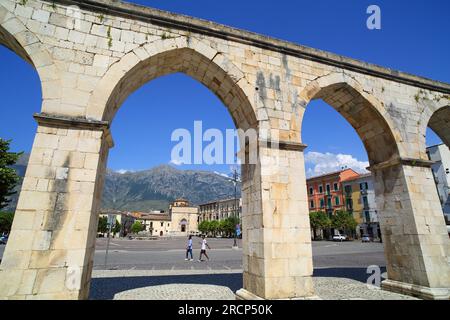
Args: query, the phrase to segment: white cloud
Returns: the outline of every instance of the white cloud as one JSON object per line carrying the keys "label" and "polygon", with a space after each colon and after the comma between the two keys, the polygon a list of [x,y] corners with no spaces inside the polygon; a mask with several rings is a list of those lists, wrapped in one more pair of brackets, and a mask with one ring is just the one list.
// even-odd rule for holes
{"label": "white cloud", "polygon": [[172,159],[171,161],[170,159],[170,163],[177,166],[181,165],[184,163],[180,160],[176,159]]}
{"label": "white cloud", "polygon": [[116,173],[123,174],[133,172],[134,172],[133,170],[121,169],[115,171],[118,172]]}
{"label": "white cloud", "polygon": [[230,178],[227,174],[215,171],[214,172],[215,174],[228,178]]}
{"label": "white cloud", "polygon": [[324,153],[316,152],[308,152],[305,154],[306,172],[307,177],[324,174],[341,170],[344,167],[352,169],[360,173],[365,173],[369,172],[365,169],[369,166],[369,162],[365,161],[360,161],[351,155],[343,154]]}

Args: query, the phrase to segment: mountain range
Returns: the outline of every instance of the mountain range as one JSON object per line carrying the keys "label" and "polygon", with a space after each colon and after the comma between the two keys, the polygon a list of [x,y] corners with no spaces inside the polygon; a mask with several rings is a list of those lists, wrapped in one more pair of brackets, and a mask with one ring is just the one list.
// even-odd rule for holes
{"label": "mountain range", "polygon": [[[148,170],[129,172],[118,172],[108,169],[106,175],[102,199],[102,208],[126,211],[138,211],[167,210],[170,202],[178,198],[184,198],[191,202],[191,204],[195,205],[219,199],[234,198],[234,186],[232,181],[223,175],[215,172],[195,170],[181,170],[169,165],[161,165]],[[22,178],[24,176],[29,157],[29,154],[24,154],[13,167]],[[18,192],[11,197],[11,201],[3,211],[14,211],[17,204],[21,183],[14,189]],[[240,188],[238,185],[237,192],[237,196],[240,197]]]}

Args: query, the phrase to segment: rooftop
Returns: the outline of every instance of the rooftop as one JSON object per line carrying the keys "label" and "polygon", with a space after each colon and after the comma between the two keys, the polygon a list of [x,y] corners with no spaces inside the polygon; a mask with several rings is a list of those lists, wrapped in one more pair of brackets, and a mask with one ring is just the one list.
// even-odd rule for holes
{"label": "rooftop", "polygon": [[361,174],[358,176],[354,177],[350,177],[344,180],[343,181],[343,182],[347,182],[354,181],[366,178],[371,178],[372,176],[372,174],[370,173],[364,173],[366,174]]}
{"label": "rooftop", "polygon": [[437,147],[444,145],[444,143],[439,143],[441,144],[437,144],[429,146],[426,147],[427,150],[432,148]]}
{"label": "rooftop", "polygon": [[236,199],[234,198],[229,198],[217,200],[212,201],[200,204],[198,205],[201,206],[213,204],[225,202],[232,201],[238,200],[236,201],[241,201],[241,197],[240,197]]}
{"label": "rooftop", "polygon": [[136,212],[132,214],[134,218],[142,220],[164,221],[170,221],[171,219],[169,214],[165,213],[158,214],[141,212]]}
{"label": "rooftop", "polygon": [[307,179],[307,181],[319,179],[324,178],[330,176],[330,177],[333,176],[339,175],[344,172],[349,171],[351,171],[357,174],[358,174],[357,172],[350,168],[346,168],[348,169],[343,169],[341,170],[328,173],[316,176],[311,177]]}

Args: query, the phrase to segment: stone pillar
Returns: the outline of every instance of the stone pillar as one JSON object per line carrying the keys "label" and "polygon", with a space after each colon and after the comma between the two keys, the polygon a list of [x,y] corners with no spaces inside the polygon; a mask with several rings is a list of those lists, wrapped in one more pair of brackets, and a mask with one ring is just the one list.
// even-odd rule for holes
{"label": "stone pillar", "polygon": [[377,204],[380,210],[380,224],[387,263],[387,269],[388,279],[382,282],[382,288],[388,290],[427,299],[449,299],[450,287],[450,268],[449,263],[450,243],[440,202],[438,197],[429,161],[409,159],[399,159],[395,161],[375,166],[371,170],[374,176],[377,199]]}
{"label": "stone pillar", "polygon": [[262,143],[259,148],[260,163],[255,165],[245,165],[243,169],[243,214],[242,218],[243,232],[243,280],[244,288],[237,291],[237,299],[286,299],[311,297],[314,293],[312,282],[313,267],[312,262],[311,236],[306,189],[306,184],[303,151],[305,145],[290,143],[280,143],[277,148],[270,144]]}
{"label": "stone pillar", "polygon": [[85,121],[41,115],[35,115],[38,127],[23,184],[11,232],[0,267],[0,298],[23,299],[86,299],[88,295],[93,261],[99,206],[108,150],[112,145],[107,123]]}

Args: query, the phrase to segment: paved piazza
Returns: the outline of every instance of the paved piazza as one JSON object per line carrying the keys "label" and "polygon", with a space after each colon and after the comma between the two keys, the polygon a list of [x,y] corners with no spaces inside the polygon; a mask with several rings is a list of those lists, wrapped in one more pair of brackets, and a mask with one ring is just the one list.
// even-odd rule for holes
{"label": "paved piazza", "polygon": [[[242,270],[242,248],[240,240],[238,250],[232,249],[233,239],[207,239],[212,251],[207,251],[212,261],[200,263],[197,261],[199,254],[200,238],[194,238],[194,261],[185,262],[185,238],[172,238],[174,239],[152,240],[147,241],[141,240],[133,240],[111,239],[106,269],[137,270]],[[385,262],[382,244],[378,243],[345,242],[341,243],[325,241],[321,242],[313,242],[314,268],[336,267],[357,268],[365,268],[369,265],[375,265],[385,266]],[[97,242],[94,264],[94,270],[104,269],[106,240],[99,238]]]}
{"label": "paved piazza", "polygon": [[[163,300],[172,299],[201,300],[205,299],[222,300],[235,299],[234,293],[242,287],[242,249],[240,240],[238,241],[239,249],[232,249],[233,239],[207,239],[212,249],[208,251],[211,261],[197,262],[201,238],[194,238],[194,261],[185,261],[185,238],[173,238],[157,240],[141,240],[111,239],[106,268],[105,264],[106,239],[100,238],[96,242],[95,262],[91,287],[90,299],[117,299],[121,300],[136,299],[154,299]],[[370,265],[380,265],[384,271],[385,261],[382,243],[340,242],[319,241],[313,243],[314,283],[318,299],[414,299],[409,297],[375,289],[369,290],[365,283],[368,276],[365,269]],[[1,245],[0,252],[1,257],[5,246]]]}

